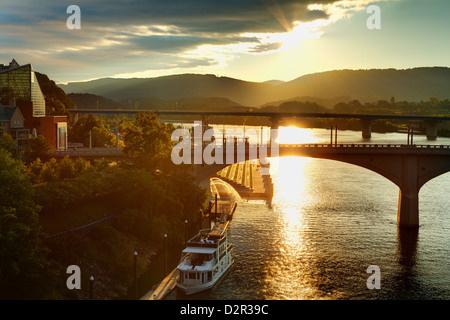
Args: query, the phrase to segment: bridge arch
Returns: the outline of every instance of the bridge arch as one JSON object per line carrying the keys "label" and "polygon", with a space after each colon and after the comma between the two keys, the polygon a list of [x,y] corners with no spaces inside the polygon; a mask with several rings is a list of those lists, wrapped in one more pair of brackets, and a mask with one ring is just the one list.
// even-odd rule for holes
{"label": "bridge arch", "polygon": [[[312,144],[310,145],[280,145],[278,157],[296,156],[334,160],[359,166],[375,172],[386,178],[399,187],[399,202],[397,216],[399,227],[419,227],[419,221],[419,190],[426,182],[442,174],[450,171],[450,146],[384,145],[324,145]],[[195,175],[201,180],[205,180],[230,164],[225,164],[201,165],[195,165]],[[251,160],[252,154],[246,150],[246,160]]]}

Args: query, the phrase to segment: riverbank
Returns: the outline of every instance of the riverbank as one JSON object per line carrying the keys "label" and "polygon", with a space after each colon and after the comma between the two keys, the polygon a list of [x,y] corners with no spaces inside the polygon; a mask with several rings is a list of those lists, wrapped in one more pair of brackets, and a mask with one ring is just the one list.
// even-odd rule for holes
{"label": "riverbank", "polygon": [[[88,234],[81,234],[71,233],[47,240],[46,245],[51,251],[49,258],[53,260],[61,271],[61,284],[70,276],[63,272],[69,265],[75,265],[80,268],[81,278],[81,289],[71,290],[62,286],[59,290],[64,299],[73,299],[84,300],[88,299],[103,300],[117,299],[126,296],[129,288],[133,286],[133,276],[136,269],[139,277],[153,262],[157,253],[157,245],[140,241],[134,236],[118,231],[113,224],[95,226]],[[138,252],[138,262],[135,269],[134,264],[134,251]],[[92,275],[94,282],[89,280]],[[91,282],[93,289],[90,293]]]}

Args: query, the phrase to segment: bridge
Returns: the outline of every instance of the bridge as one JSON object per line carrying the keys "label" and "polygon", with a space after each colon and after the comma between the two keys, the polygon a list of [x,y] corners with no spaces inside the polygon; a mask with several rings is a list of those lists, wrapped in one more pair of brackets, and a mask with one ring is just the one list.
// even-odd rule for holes
{"label": "bridge", "polygon": [[106,147],[98,147],[88,148],[82,147],[84,148],[68,148],[67,150],[57,149],[53,150],[53,156],[56,158],[62,158],[67,156],[75,158],[96,159],[106,158],[112,160],[120,160],[123,156],[123,152],[120,148]]}
{"label": "bridge", "polygon": [[[328,144],[282,144],[278,146],[277,154],[271,154],[271,145],[264,149],[265,153],[260,156],[262,149],[257,146],[251,153],[249,143],[244,143],[245,158],[239,161],[271,157],[297,156],[328,159],[348,163],[366,168],[379,174],[391,181],[399,187],[399,197],[397,217],[399,227],[419,227],[419,191],[426,182],[450,170],[450,145],[413,145],[408,136],[408,144],[337,144],[337,142]],[[72,109],[71,113],[135,114],[141,112],[152,112],[159,115],[185,115],[205,117],[213,115],[218,116],[244,116],[269,117],[272,122],[271,129],[279,129],[279,119],[287,117],[347,118],[356,118],[361,120],[363,124],[363,137],[370,137],[371,130],[370,126],[371,122],[377,119],[392,119],[414,121],[424,121],[427,125],[427,136],[432,139],[436,138],[437,126],[438,121],[449,121],[450,117],[405,116],[399,115],[380,115],[313,113],[286,113],[264,112],[187,111],[179,110],[120,110]],[[233,154],[233,161],[227,163],[227,149],[224,144],[215,146],[214,152],[223,155],[222,160],[209,165],[203,163],[194,165],[195,173],[198,181],[206,180],[228,165],[238,162],[237,155]],[[239,144],[236,139],[235,144]]]}
{"label": "bridge", "polygon": [[249,111],[206,111],[184,110],[131,110],[109,109],[69,109],[68,111],[75,115],[76,118],[78,114],[110,114],[114,115],[123,114],[135,114],[143,112],[151,112],[160,115],[197,116],[205,119],[210,116],[226,116],[249,117],[261,117],[270,118],[272,124],[271,129],[278,129],[280,120],[287,118],[317,118],[348,119],[358,119],[361,121],[363,138],[368,139],[371,137],[371,126],[374,121],[380,119],[391,120],[420,121],[425,123],[427,139],[434,140],[437,136],[437,124],[442,121],[450,121],[450,116],[432,116],[410,115],[399,115],[395,114],[379,115],[357,114],[333,113],[315,113],[293,112],[271,112]]}
{"label": "bridge", "polygon": [[[327,159],[339,161],[363,167],[375,172],[388,179],[399,187],[399,198],[397,216],[398,226],[403,227],[419,227],[419,192],[421,187],[430,180],[442,174],[450,171],[450,145],[413,145],[391,144],[280,144],[276,155],[271,154],[270,146],[264,150],[263,156],[277,156],[281,157],[290,156],[296,156]],[[230,164],[226,161],[227,147],[219,146],[214,150],[216,154],[223,155],[223,160],[209,165],[204,163],[193,165],[198,181],[208,179],[217,172]],[[248,142],[245,146],[245,160],[260,159],[259,155],[262,151],[258,149],[258,155],[250,150]],[[236,155],[233,153],[233,162],[237,161]]]}
{"label": "bridge", "polygon": [[[213,153],[219,155],[220,160],[212,164],[201,163],[193,165],[196,178],[198,182],[207,181],[219,171],[233,163],[245,160],[262,159],[268,157],[275,157],[296,156],[327,159],[353,164],[373,171],[388,179],[399,187],[399,197],[397,217],[399,227],[419,227],[419,191],[426,182],[440,175],[450,171],[450,145],[376,144],[279,144],[276,154],[272,154],[272,145],[255,146],[252,151],[248,142],[235,140],[233,149],[228,152],[226,144],[216,146]],[[113,148],[80,148],[76,150],[66,150],[54,151],[55,157],[62,157],[67,156],[72,157],[120,159],[123,155],[122,150]],[[241,143],[244,148],[244,159],[238,159],[237,147]],[[194,145],[191,150],[191,163],[194,163],[195,153]],[[227,153],[232,153],[232,157],[227,157]],[[204,148],[200,148],[203,156]]]}

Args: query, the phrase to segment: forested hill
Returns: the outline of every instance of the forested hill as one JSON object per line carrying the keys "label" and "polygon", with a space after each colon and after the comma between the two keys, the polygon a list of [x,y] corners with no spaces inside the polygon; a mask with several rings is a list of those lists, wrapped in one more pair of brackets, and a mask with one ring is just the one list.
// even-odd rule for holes
{"label": "forested hill", "polygon": [[76,82],[63,85],[58,85],[67,93],[87,93],[99,95],[117,101],[122,101],[126,99],[151,97],[155,99],[171,100],[198,97],[219,97],[228,99],[245,106],[258,106],[276,101],[281,101],[305,96],[323,99],[333,99],[337,97],[348,97],[348,100],[357,99],[363,102],[374,101],[382,99],[389,100],[392,96],[397,100],[415,101],[428,100],[431,96],[440,99],[450,99],[450,68],[444,67],[423,67],[403,70],[392,69],[342,70],[330,71],[305,75],[288,82],[273,81],[259,82],[252,82],[212,75],[187,74],[150,78],[119,79],[107,78],[83,82]]}
{"label": "forested hill", "polygon": [[75,102],[75,103],[79,109],[117,109],[124,108],[124,105],[118,102],[97,95],[84,93],[72,93],[67,95],[71,100]]}
{"label": "forested hill", "polygon": [[46,115],[69,115],[66,109],[73,109],[77,107],[73,100],[71,100],[61,88],[57,86],[55,82],[46,75],[38,72],[35,72],[41,90],[45,97],[46,101]]}
{"label": "forested hill", "polygon": [[152,97],[144,97],[124,99],[118,102],[98,95],[83,93],[71,93],[67,96],[75,102],[78,108],[83,109],[126,109],[141,110],[156,109],[163,110],[167,109],[188,110],[194,109],[199,110],[223,109],[239,111],[243,108],[237,103],[225,98],[207,97],[196,97],[173,100],[169,100]]}

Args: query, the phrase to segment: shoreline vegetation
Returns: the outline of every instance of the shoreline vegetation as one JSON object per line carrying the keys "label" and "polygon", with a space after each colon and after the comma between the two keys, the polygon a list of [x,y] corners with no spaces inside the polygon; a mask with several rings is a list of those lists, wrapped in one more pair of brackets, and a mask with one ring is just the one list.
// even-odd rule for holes
{"label": "shoreline vegetation", "polygon": [[[164,250],[164,234],[168,235],[168,248],[176,248],[184,244],[186,228],[184,220],[189,220],[187,231],[189,235],[195,233],[199,227],[203,217],[200,209],[204,209],[208,198],[206,191],[195,184],[187,166],[175,166],[170,160],[172,126],[159,123],[154,114],[142,114],[135,119],[135,126],[126,127],[124,137],[124,159],[121,163],[102,160],[93,161],[65,158],[56,160],[50,156],[48,147],[39,136],[32,144],[32,149],[22,154],[14,154],[15,143],[9,135],[0,136],[0,236],[0,284],[0,299],[90,299],[90,276],[94,277],[94,299],[123,299],[129,297],[134,285],[134,270],[139,278],[152,268],[153,262]],[[72,232],[55,238],[45,239],[50,235],[72,229],[101,219],[121,211],[111,224],[96,224],[85,235]],[[81,272],[81,289],[69,290],[65,284],[70,275],[66,271],[70,265],[77,265]],[[133,260],[135,250],[138,254],[136,269]]]}

